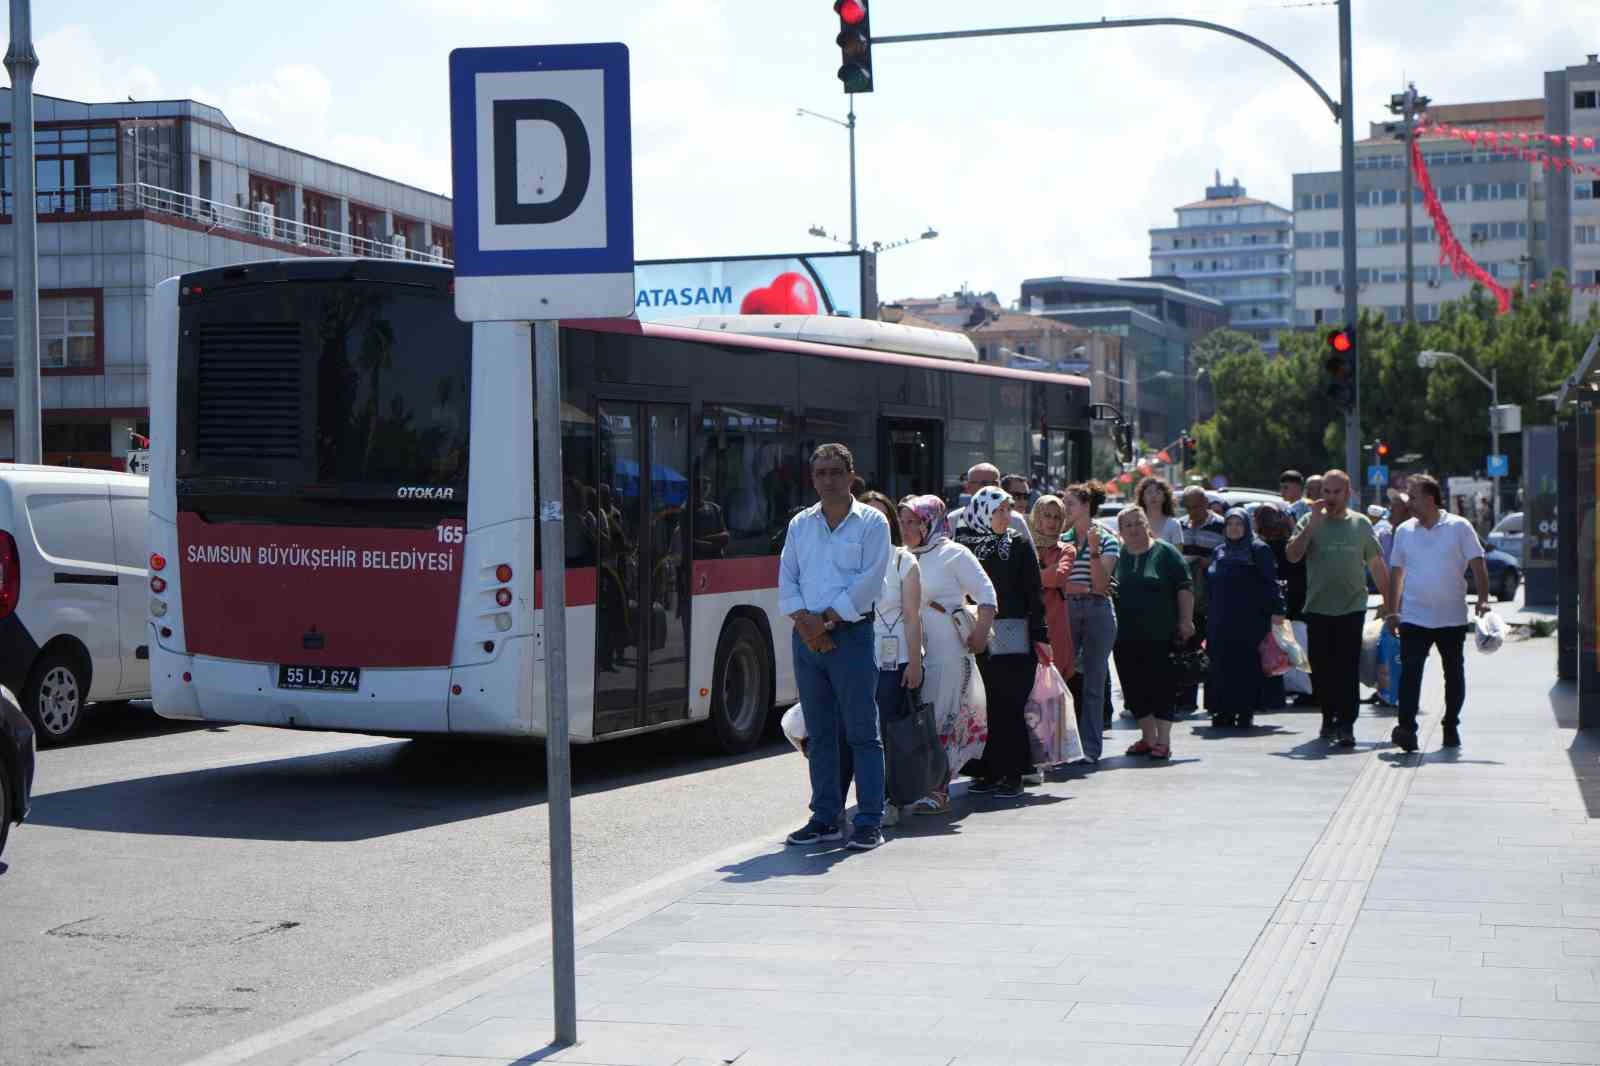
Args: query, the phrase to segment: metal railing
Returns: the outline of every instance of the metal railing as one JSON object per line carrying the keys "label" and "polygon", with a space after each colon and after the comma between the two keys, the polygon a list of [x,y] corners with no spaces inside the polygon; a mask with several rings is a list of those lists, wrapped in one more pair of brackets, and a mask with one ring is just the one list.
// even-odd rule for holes
{"label": "metal railing", "polygon": [[[428,249],[413,248],[393,236],[387,239],[372,238],[319,227],[264,211],[231,205],[141,182],[106,186],[85,186],[37,192],[36,197],[38,215],[89,215],[130,211],[145,211],[205,225],[207,232],[248,235],[306,249],[306,254],[398,259],[451,266],[451,260]],[[0,213],[12,214],[14,194],[7,192],[0,207]]]}

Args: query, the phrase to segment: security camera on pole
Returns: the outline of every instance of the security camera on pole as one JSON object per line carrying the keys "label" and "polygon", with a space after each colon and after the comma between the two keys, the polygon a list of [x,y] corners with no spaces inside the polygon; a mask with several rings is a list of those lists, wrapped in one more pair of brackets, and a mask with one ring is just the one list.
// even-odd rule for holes
{"label": "security camera on pole", "polygon": [[[635,306],[628,48],[615,44],[456,49],[449,59],[457,318],[474,324],[474,351],[490,359],[519,360],[535,359],[539,515],[550,858],[555,1044],[576,1042],[575,958],[565,597],[564,517],[562,512],[561,399],[558,319],[629,316]],[[473,515],[469,501],[467,537],[473,537]]]}

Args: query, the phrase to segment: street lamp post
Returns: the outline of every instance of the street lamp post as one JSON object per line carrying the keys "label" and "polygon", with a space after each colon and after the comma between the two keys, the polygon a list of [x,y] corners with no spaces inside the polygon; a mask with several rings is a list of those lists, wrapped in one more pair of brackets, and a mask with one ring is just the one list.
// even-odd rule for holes
{"label": "street lamp post", "polygon": [[857,199],[856,156],[856,118],[853,107],[854,93],[850,93],[847,122],[804,108],[796,108],[797,117],[810,116],[829,122],[847,129],[849,138],[850,251],[859,251]]}
{"label": "street lamp post", "polygon": [[[1457,363],[1491,391],[1491,406],[1489,410],[1489,424],[1491,439],[1491,455],[1499,456],[1499,422],[1498,367],[1491,368],[1490,376],[1486,378],[1456,353],[1443,351],[1423,350],[1418,353],[1417,362],[1419,368],[1430,369],[1438,365],[1441,361],[1450,360]],[[1499,475],[1492,475],[1493,487],[1492,513],[1495,523],[1499,522],[1501,503],[1501,480]]]}

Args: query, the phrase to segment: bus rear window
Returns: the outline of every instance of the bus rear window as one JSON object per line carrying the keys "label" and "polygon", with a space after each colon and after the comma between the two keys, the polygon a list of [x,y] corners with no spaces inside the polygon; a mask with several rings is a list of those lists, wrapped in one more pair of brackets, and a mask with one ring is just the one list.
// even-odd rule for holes
{"label": "bus rear window", "polygon": [[465,502],[469,435],[470,327],[456,320],[448,296],[417,286],[344,281],[308,281],[226,289],[186,303],[181,311],[179,386],[179,476],[191,491],[226,484],[229,495],[241,490],[281,496],[336,490],[342,499]]}

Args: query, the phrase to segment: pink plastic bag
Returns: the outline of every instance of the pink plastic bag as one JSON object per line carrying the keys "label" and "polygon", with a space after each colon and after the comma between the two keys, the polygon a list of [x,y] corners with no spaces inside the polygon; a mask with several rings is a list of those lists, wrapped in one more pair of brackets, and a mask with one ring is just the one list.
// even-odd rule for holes
{"label": "pink plastic bag", "polygon": [[1268,677],[1281,676],[1289,672],[1293,665],[1289,655],[1281,646],[1273,634],[1269,632],[1258,645],[1258,652],[1262,673]]}

